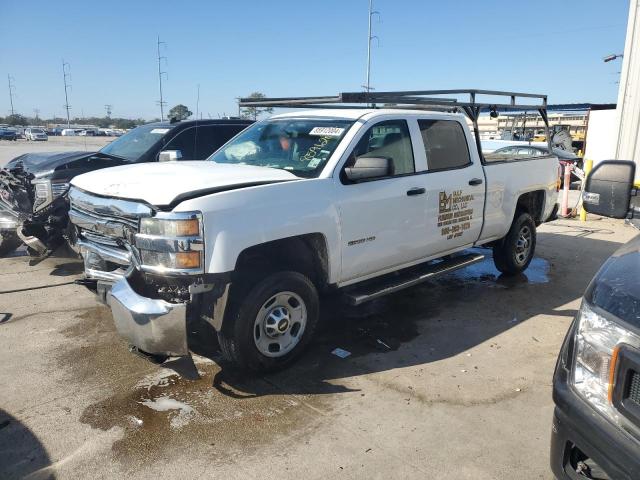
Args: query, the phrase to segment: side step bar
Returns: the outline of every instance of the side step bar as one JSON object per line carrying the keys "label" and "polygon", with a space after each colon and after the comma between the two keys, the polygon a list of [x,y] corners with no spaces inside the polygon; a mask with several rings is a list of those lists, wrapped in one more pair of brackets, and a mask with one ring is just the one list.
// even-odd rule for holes
{"label": "side step bar", "polygon": [[420,266],[411,268],[404,272],[397,272],[352,288],[345,292],[346,299],[349,304],[356,306],[379,297],[405,289],[437,277],[482,261],[485,257],[480,254],[462,254],[439,261],[429,262]]}

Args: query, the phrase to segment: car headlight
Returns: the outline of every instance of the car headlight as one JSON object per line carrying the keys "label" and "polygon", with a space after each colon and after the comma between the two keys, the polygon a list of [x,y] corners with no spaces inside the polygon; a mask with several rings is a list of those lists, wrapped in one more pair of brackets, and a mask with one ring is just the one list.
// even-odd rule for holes
{"label": "car headlight", "polygon": [[614,385],[616,360],[619,347],[625,344],[636,347],[640,347],[640,337],[623,327],[620,323],[606,319],[584,300],[578,315],[578,325],[575,338],[573,368],[571,383],[576,392],[596,409],[611,420],[619,424],[622,420],[610,401]]}
{"label": "car headlight", "polygon": [[140,254],[141,270],[155,273],[174,274],[191,274],[203,272],[203,237],[202,216],[200,212],[162,212],[153,217],[141,218],[139,232],[135,237],[135,244]]}
{"label": "car headlight", "polygon": [[48,180],[35,180],[31,183],[34,185],[34,195],[33,210],[37,211],[45,207],[50,204],[53,200],[53,198],[51,186],[51,182]]}

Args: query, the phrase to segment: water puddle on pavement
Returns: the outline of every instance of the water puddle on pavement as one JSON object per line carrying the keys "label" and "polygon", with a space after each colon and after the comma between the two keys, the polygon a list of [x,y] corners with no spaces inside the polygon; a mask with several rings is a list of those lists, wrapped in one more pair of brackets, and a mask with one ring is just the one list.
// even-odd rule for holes
{"label": "water puddle on pavement", "polygon": [[130,466],[151,460],[165,449],[186,448],[194,449],[205,448],[213,460],[220,460],[242,447],[244,452],[263,444],[273,442],[277,437],[286,435],[290,430],[300,431],[314,421],[313,411],[304,404],[310,400],[301,395],[296,397],[280,393],[276,387],[258,378],[234,381],[233,386],[226,385],[222,388],[212,387],[212,380],[221,369],[210,362],[198,365],[201,376],[199,380],[187,380],[171,370],[161,369],[149,375],[133,386],[121,385],[113,395],[86,408],[80,417],[80,421],[97,429],[108,430],[114,427],[123,428],[123,437],[112,445],[112,450],[115,458]]}

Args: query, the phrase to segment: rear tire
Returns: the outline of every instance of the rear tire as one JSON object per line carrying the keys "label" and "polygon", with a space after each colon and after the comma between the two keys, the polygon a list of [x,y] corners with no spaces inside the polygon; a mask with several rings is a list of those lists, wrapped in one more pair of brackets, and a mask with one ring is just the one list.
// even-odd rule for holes
{"label": "rear tire", "polygon": [[0,232],[0,257],[3,257],[11,253],[17,249],[22,243],[18,236],[13,232]]}
{"label": "rear tire", "polygon": [[232,293],[221,331],[217,334],[224,358],[243,370],[258,372],[267,372],[281,369],[289,364],[302,353],[313,337],[319,319],[319,300],[317,291],[313,283],[305,276],[297,272],[285,271],[268,275],[253,285],[245,296],[242,288],[236,288],[236,294]]}
{"label": "rear tire", "polygon": [[523,212],[516,212],[516,215],[507,235],[493,246],[493,255],[494,263],[497,269],[504,274],[510,276],[522,273],[529,265],[535,253],[536,239],[536,228],[535,223],[530,214]]}

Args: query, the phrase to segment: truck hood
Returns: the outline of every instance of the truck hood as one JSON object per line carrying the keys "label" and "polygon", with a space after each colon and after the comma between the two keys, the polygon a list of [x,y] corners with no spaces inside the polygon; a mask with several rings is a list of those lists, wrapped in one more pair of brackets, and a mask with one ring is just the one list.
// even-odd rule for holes
{"label": "truck hood", "polygon": [[183,200],[220,191],[283,181],[300,180],[300,178],[286,171],[272,168],[243,165],[219,164],[209,161],[182,161],[126,165],[88,173],[76,177],[71,181],[72,185],[87,192],[103,196],[144,201],[154,206],[174,206]]}
{"label": "truck hood", "polygon": [[78,151],[72,152],[55,152],[27,153],[14,158],[7,163],[5,168],[10,169],[14,168],[21,162],[24,170],[35,175],[49,171],[63,165],[86,159],[95,154],[96,152]]}
{"label": "truck hood", "polygon": [[597,306],[636,327],[640,327],[640,284],[637,279],[640,268],[640,234],[620,248],[605,262],[590,284],[585,294],[585,299],[592,304]]}

